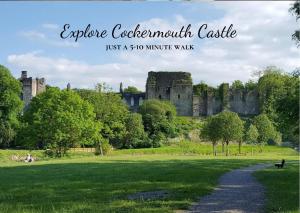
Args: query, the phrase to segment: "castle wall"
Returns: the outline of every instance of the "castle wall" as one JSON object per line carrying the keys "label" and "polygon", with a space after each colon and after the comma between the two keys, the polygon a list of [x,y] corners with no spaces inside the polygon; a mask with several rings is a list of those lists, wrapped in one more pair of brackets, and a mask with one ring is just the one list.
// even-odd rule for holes
{"label": "castle wall", "polygon": [[139,107],[143,102],[145,99],[145,93],[132,94],[130,93],[122,93],[121,96],[122,94],[122,99],[128,106],[131,111],[136,112],[137,112]]}
{"label": "castle wall", "polygon": [[191,74],[184,72],[149,72],[146,85],[146,99],[151,99],[155,98],[156,99],[167,100],[174,104],[177,110],[178,115],[188,116],[192,116],[193,112],[192,107],[193,103],[192,102],[192,96],[193,94]]}
{"label": "castle wall", "polygon": [[255,115],[259,114],[259,105],[258,92],[254,90],[252,91],[236,90],[232,90],[234,91],[231,91],[229,104],[230,106],[230,110],[242,115]]}
{"label": "castle wall", "polygon": [[22,100],[24,101],[25,107],[29,104],[31,99],[32,99],[33,95],[32,97],[32,78],[25,78],[27,79],[22,79]]}
{"label": "castle wall", "polygon": [[201,104],[201,100],[199,99],[203,99],[201,97],[197,95],[193,95],[193,117],[197,117],[201,115],[200,111],[201,107],[200,108]]}
{"label": "castle wall", "polygon": [[218,113],[222,111],[222,101],[218,98],[212,95],[208,95],[207,97],[206,110],[206,114],[203,115],[213,115]]}
{"label": "castle wall", "polygon": [[176,84],[176,83],[172,86],[170,94],[170,102],[174,104],[177,110],[177,114],[179,115],[192,116],[193,112],[192,111],[192,96],[193,92],[192,89],[192,85],[188,84]]}
{"label": "castle wall", "polygon": [[[191,74],[186,72],[149,72],[146,85],[146,93],[132,94],[121,92],[123,100],[129,107],[132,111],[136,111],[145,99],[156,99],[167,100],[175,105],[178,115],[183,116],[204,116],[216,114],[225,109],[228,109],[241,115],[247,116],[250,115],[255,115],[259,114],[259,95],[257,91],[235,90],[229,89],[229,84],[221,84],[219,88],[219,93],[212,90],[207,91],[201,95],[197,95],[193,94],[193,86]],[[27,72],[23,70],[20,80],[22,83],[22,98],[27,108],[32,98],[46,90],[45,79],[27,77]]]}
{"label": "castle wall", "polygon": [[22,93],[21,98],[23,101],[26,108],[29,104],[32,98],[46,90],[45,81],[45,79],[43,78],[39,79],[39,78],[34,79],[31,77],[27,77],[27,73],[26,71],[22,71],[22,74],[20,80],[22,84]]}

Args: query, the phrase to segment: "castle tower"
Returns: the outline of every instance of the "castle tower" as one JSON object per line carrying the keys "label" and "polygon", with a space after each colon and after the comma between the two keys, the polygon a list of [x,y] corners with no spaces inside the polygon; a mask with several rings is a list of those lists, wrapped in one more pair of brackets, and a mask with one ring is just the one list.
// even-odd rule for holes
{"label": "castle tower", "polygon": [[192,81],[191,74],[187,72],[156,72],[150,71],[148,75],[146,86],[146,99],[156,99],[167,100],[174,104],[177,110],[177,115],[188,116],[192,116],[193,112],[192,108],[193,108],[192,98],[193,92],[193,85]]}
{"label": "castle tower", "polygon": [[27,77],[27,71],[22,71],[21,74],[21,78],[19,79],[22,84],[22,91],[21,98],[24,102],[25,106],[25,108],[28,106],[32,98],[46,90],[45,78],[37,78]]}

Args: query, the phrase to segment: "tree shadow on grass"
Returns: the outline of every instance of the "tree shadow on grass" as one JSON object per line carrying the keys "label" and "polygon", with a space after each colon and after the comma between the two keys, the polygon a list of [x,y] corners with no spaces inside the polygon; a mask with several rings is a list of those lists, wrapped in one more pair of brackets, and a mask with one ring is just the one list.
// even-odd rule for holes
{"label": "tree shadow on grass", "polygon": [[[191,160],[162,160],[160,161],[132,160],[120,161],[116,160],[108,161],[100,161],[85,163],[69,163],[63,162],[55,164],[32,165],[28,166],[4,167],[0,168],[0,212],[62,212],[66,211],[73,212],[141,212],[145,211],[166,212],[176,209],[186,209],[191,203],[199,197],[209,193],[217,183],[218,179],[222,174],[231,169],[240,167],[256,163],[256,160],[207,159]],[[127,196],[139,192],[156,190],[166,190],[171,193],[167,198],[155,200],[129,200]]]}

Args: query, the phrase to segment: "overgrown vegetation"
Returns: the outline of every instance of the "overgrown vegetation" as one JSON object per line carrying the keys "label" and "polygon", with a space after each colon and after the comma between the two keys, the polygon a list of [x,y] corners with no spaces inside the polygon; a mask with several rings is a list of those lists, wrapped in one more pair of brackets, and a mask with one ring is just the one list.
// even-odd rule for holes
{"label": "overgrown vegetation", "polygon": [[[213,148],[212,152],[216,155],[215,147],[218,142],[222,143],[222,153],[230,154],[229,149],[231,143],[239,143],[240,152],[243,142],[259,145],[262,152],[265,144],[279,145],[283,139],[297,143],[299,135],[298,101],[299,97],[299,79],[297,73],[287,74],[274,67],[268,67],[263,72],[257,83],[249,80],[245,85],[240,81],[234,81],[232,85],[222,84],[216,89],[210,87],[203,82],[194,86],[194,93],[206,97],[212,92],[220,98],[223,111],[217,115],[209,117],[205,120],[177,117],[175,106],[168,101],[154,100],[146,100],[139,108],[138,113],[130,112],[118,93],[114,93],[106,84],[99,84],[93,89],[84,89],[64,90],[48,87],[45,92],[33,98],[28,107],[21,114],[22,104],[18,95],[21,91],[19,82],[11,76],[7,68],[1,67],[0,72],[1,87],[0,126],[0,147],[21,147],[47,149],[51,149],[55,156],[63,156],[70,147],[94,147],[97,154],[105,154],[111,151],[112,147],[119,149],[159,147],[169,145],[171,141],[190,140],[192,132],[200,135],[200,140],[212,140]],[[259,91],[261,114],[254,118],[240,119],[236,113],[228,111],[229,95],[229,89],[238,89],[255,90]],[[138,92],[135,88],[129,87],[127,92]],[[255,128],[258,133],[257,140],[255,136]]]}

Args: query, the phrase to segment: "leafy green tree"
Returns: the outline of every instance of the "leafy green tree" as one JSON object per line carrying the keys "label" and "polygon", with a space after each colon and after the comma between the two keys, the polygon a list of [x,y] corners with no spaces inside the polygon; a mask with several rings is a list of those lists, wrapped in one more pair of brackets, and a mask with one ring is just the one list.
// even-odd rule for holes
{"label": "leafy green tree", "polygon": [[94,112],[96,113],[96,120],[103,124],[103,128],[101,130],[101,135],[109,141],[113,145],[118,147],[122,146],[122,142],[124,135],[126,131],[125,122],[128,116],[129,112],[127,105],[123,102],[119,94],[114,93],[108,90],[103,90],[104,86],[99,86],[103,89],[90,90],[82,89],[76,91],[82,98],[92,104],[94,108]]}
{"label": "leafy green tree", "polygon": [[287,79],[285,86],[285,90],[276,100],[275,104],[275,108],[277,115],[277,119],[278,125],[281,131],[281,132],[285,134],[283,135],[286,140],[294,141],[294,142],[299,144],[299,92],[300,94],[299,88],[300,82],[299,77],[292,75]]}
{"label": "leafy green tree", "polygon": [[178,116],[176,117],[175,118],[175,125],[176,129],[175,130],[176,136],[184,135],[182,136],[186,137],[184,138],[190,140],[190,136],[189,134],[194,130],[199,131],[201,128],[202,124],[200,120],[198,119],[193,118],[189,117]]}
{"label": "leafy green tree", "polygon": [[249,80],[249,81],[245,83],[245,89],[248,90],[248,91],[253,90],[257,88],[257,83],[252,80]]}
{"label": "leafy green tree", "polygon": [[254,118],[253,123],[256,127],[258,131],[259,135],[257,141],[259,143],[260,147],[260,151],[262,151],[262,147],[271,139],[273,139],[277,136],[276,134],[276,130],[272,123],[266,114],[260,114]]}
{"label": "leafy green tree", "polygon": [[258,84],[258,88],[260,96],[260,104],[261,112],[267,114],[267,115],[275,127],[281,131],[285,140],[298,141],[299,131],[299,118],[298,114],[299,110],[299,79],[296,75],[284,73],[283,71],[275,67],[269,67],[264,71],[264,75],[259,79]]}
{"label": "leafy green tree", "polygon": [[8,69],[0,64],[0,147],[9,147],[14,139],[15,135],[16,135],[16,131],[19,126],[19,116],[23,108],[23,104],[20,98],[21,92],[21,86],[20,82],[13,77]]}
{"label": "leafy green tree", "polygon": [[[150,99],[152,100],[148,100],[144,101],[142,105],[140,106],[139,111],[141,113],[145,130],[149,135],[152,139],[157,139],[156,141],[159,141],[158,140],[156,136],[158,136],[158,133],[163,133],[166,137],[170,137],[174,136],[175,132],[175,124],[176,110],[175,106],[170,103],[171,102],[157,100],[155,99]],[[160,145],[156,143],[156,147]]]}
{"label": "leafy green tree", "polygon": [[260,96],[260,102],[261,112],[266,113],[274,120],[276,118],[274,106],[276,100],[284,91],[285,81],[287,78],[287,76],[283,74],[282,70],[279,69],[275,67],[267,67],[264,72],[264,75],[259,79],[258,84],[258,89]]}
{"label": "leafy green tree", "polygon": [[245,141],[250,144],[251,144],[251,152],[253,156],[253,147],[256,143],[257,145],[258,136],[259,138],[259,133],[255,125],[251,124],[248,129],[248,130],[245,135]]}
{"label": "leafy green tree", "polygon": [[140,114],[136,113],[130,113],[126,120],[125,127],[126,125],[126,131],[124,137],[123,147],[121,148],[136,148],[149,147],[150,144],[147,144],[146,134],[144,130],[143,122],[142,117]]}
{"label": "leafy green tree", "polygon": [[227,111],[223,111],[217,115],[217,119],[219,123],[218,125],[220,126],[220,131],[217,131],[217,132],[222,140],[223,141],[225,142],[226,146],[226,156],[230,155],[229,154],[229,148],[228,146],[230,141],[235,141],[239,143],[239,147],[241,147],[241,144],[244,132],[244,122],[239,118],[238,114],[233,112]]}
{"label": "leafy green tree", "polygon": [[211,116],[206,119],[204,123],[200,132],[200,137],[204,139],[208,140],[212,142],[213,150],[213,155],[215,155],[216,157],[217,153],[216,148],[218,140],[222,139],[221,138],[221,124],[219,121],[219,116],[217,115],[213,116]]}
{"label": "leafy green tree", "polygon": [[132,86],[128,86],[128,87],[124,89],[124,93],[137,94],[141,92],[142,91],[139,91],[136,87]]}
{"label": "leafy green tree", "polygon": [[84,144],[95,145],[101,141],[101,135],[99,134],[101,127],[100,123],[95,121],[95,114],[93,111],[93,106],[87,102],[81,99],[79,95],[72,91],[62,90],[62,91],[56,88],[50,88],[41,94],[33,98],[29,106],[28,110],[25,111],[24,120],[26,123],[25,131],[30,134],[24,135],[23,140],[26,142],[27,146],[33,147],[48,148],[54,151],[58,157],[63,156],[69,148],[77,145]]}
{"label": "leafy green tree", "polygon": [[234,89],[240,89],[238,90],[244,89],[244,87],[243,83],[239,80],[236,80],[232,83],[231,88]]}

